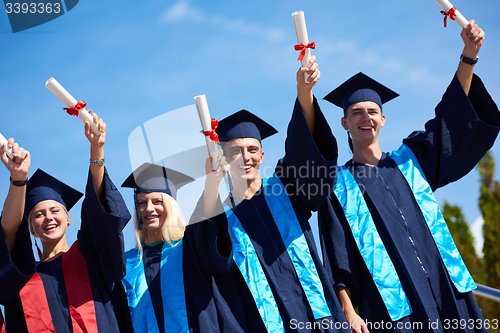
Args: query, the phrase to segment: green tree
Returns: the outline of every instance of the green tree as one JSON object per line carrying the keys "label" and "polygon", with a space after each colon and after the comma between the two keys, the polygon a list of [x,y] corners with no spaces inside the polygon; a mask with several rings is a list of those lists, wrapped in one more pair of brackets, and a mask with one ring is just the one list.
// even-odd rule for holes
{"label": "green tree", "polygon": [[[492,155],[488,151],[478,164],[478,168],[481,179],[479,206],[484,221],[483,230],[484,239],[482,264],[483,263],[484,280],[486,285],[498,289],[500,289],[500,215],[500,183],[494,179],[495,171],[495,163]],[[500,319],[500,308],[499,303],[483,300],[479,302],[483,312],[484,317],[490,319]]]}
{"label": "green tree", "polygon": [[474,238],[459,206],[454,205],[450,205],[445,200],[442,212],[443,216],[447,224],[454,241],[459,251],[466,266],[476,283],[484,283],[484,277],[482,271],[481,262],[480,258],[477,257],[474,245]]}

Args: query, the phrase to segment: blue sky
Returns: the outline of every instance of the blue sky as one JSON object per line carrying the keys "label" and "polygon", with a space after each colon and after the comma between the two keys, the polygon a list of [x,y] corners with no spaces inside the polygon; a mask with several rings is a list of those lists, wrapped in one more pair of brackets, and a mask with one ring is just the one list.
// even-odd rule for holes
{"label": "blue sky", "polygon": [[[205,94],[213,117],[220,119],[243,108],[250,110],[276,127],[280,133],[264,141],[264,167],[272,168],[283,153],[286,128],[296,95],[295,74],[299,66],[293,46],[296,40],[291,13],[304,9],[310,41],[316,41],[316,55],[322,75],[314,91],[339,143],[339,164],[350,159],[345,132],[340,125],[341,110],[320,99],[354,73],[362,71],[402,95],[384,106],[387,122],[380,138],[382,150],[389,151],[398,147],[402,139],[413,131],[422,129],[454,75],[463,46],[458,25],[449,21],[446,30],[436,1],[355,0],[351,1],[278,1],[112,1],[82,0],[73,10],[57,19],[26,31],[12,34],[5,11],[0,12],[0,133],[7,137],[13,137],[32,154],[31,176],[39,167],[77,189],[84,191],[88,168],[89,145],[83,134],[83,123],[62,111],[63,104],[44,87],[45,80],[53,76],[79,100],[83,99],[107,123],[106,166],[117,187],[132,172],[132,165],[149,156],[135,147],[132,163],[129,157],[129,141],[137,144],[138,127],[146,123],[157,126],[142,129],[158,146],[154,153],[167,157],[177,152],[203,145],[204,138],[195,131],[201,130],[193,105],[195,95]],[[500,65],[497,58],[500,53],[500,3],[496,0],[456,1],[452,3],[469,19],[475,19],[487,34],[476,70],[494,99],[500,102]],[[461,206],[469,224],[478,216],[479,178],[477,170],[462,179],[436,192],[437,199]],[[187,218],[202,190],[203,182],[201,178],[179,191],[179,201]],[[76,239],[81,201],[70,213],[74,224],[67,230],[70,244]],[[7,170],[2,166],[0,173],[0,202],[4,201],[9,187]],[[134,246],[131,224],[126,230],[126,249]],[[132,190],[123,188],[122,193],[132,211]],[[185,107],[185,118],[176,113],[163,117],[166,112]],[[500,165],[500,142],[493,147],[493,154]]]}

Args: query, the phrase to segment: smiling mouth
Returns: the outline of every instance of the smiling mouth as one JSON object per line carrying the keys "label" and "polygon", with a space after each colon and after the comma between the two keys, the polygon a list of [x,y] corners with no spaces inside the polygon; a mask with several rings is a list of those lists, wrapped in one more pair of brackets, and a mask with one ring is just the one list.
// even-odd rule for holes
{"label": "smiling mouth", "polygon": [[239,169],[244,170],[246,172],[248,172],[253,169],[254,165],[252,164],[253,165],[249,165],[239,166]]}
{"label": "smiling mouth", "polygon": [[46,231],[50,231],[54,230],[58,228],[58,225],[49,225],[45,227],[44,230]]}
{"label": "smiling mouth", "polygon": [[363,126],[358,128],[362,129],[360,130],[371,130],[372,128],[372,126]]}

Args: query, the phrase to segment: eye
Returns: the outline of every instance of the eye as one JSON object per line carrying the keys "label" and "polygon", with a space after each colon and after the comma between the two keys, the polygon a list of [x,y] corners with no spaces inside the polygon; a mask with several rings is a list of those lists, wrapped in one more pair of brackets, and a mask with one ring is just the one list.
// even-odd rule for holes
{"label": "eye", "polygon": [[161,205],[162,204],[162,200],[155,200],[154,203],[156,205]]}

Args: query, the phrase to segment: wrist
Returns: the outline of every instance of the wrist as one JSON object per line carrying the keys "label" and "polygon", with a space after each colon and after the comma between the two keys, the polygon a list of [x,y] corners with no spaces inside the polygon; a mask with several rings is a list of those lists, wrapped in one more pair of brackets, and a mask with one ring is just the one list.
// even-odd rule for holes
{"label": "wrist", "polygon": [[478,57],[472,58],[467,56],[463,54],[460,57],[460,61],[466,63],[466,64],[474,66],[478,61]]}
{"label": "wrist", "polygon": [[14,186],[21,187],[26,186],[28,181],[27,177],[23,178],[24,179],[12,178],[12,175],[10,178],[10,183]]}
{"label": "wrist", "polygon": [[20,181],[28,179],[28,174],[27,172],[17,171],[12,171],[10,175],[10,178],[16,181],[18,180]]}
{"label": "wrist", "polygon": [[471,50],[467,48],[464,48],[462,52],[462,55],[469,58],[474,59],[476,59],[478,56],[478,52],[474,51],[476,50]]}

